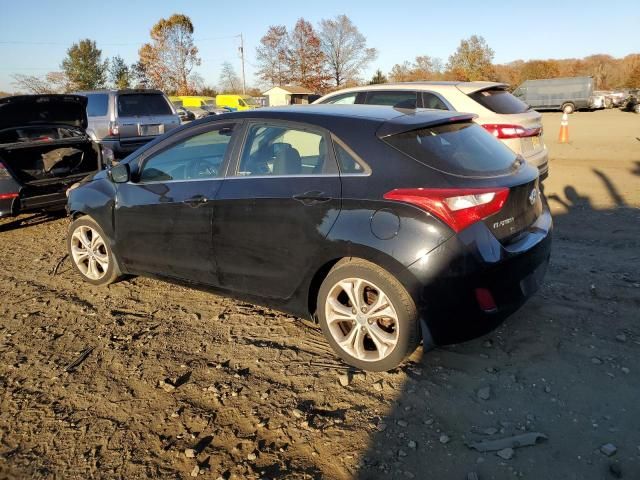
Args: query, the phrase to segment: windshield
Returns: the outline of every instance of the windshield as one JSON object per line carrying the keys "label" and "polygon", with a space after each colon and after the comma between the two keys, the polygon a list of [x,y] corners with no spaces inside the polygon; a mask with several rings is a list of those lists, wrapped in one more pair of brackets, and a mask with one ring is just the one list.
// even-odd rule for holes
{"label": "windshield", "polygon": [[509,173],[519,165],[516,154],[476,123],[454,123],[418,129],[384,138],[386,142],[405,154],[424,164],[444,172],[464,176],[484,176],[503,175]]}
{"label": "windshield", "polygon": [[89,117],[100,116],[104,116],[107,114],[108,106],[108,102],[109,96],[105,93],[97,93],[95,94],[86,94],[88,99],[87,108],[87,114]]}
{"label": "windshield", "polygon": [[502,114],[517,114],[527,112],[531,107],[507,91],[500,89],[489,89],[480,91],[468,95],[474,100],[486,108],[495,113]]}
{"label": "windshield", "polygon": [[257,106],[258,104],[258,103],[254,98],[250,97],[244,99],[245,103],[252,106]]}
{"label": "windshield", "polygon": [[119,116],[137,116],[160,115],[172,115],[173,113],[169,104],[161,94],[120,94],[117,103]]}

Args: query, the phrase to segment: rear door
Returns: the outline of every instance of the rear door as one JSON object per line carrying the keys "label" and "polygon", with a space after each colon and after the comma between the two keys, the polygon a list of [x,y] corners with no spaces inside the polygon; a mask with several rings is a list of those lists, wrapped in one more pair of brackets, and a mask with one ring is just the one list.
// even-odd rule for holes
{"label": "rear door", "polygon": [[215,255],[212,239],[212,221],[214,213],[214,200],[223,180],[223,175],[231,150],[237,124],[232,122],[221,122],[187,130],[143,159],[137,181],[119,184],[116,201],[115,222],[116,239],[124,266],[130,271],[136,273],[148,273],[212,285],[217,285]]}
{"label": "rear door", "polygon": [[179,119],[174,113],[169,101],[160,93],[120,93],[116,96],[115,105],[118,121],[120,141],[126,143],[127,141],[143,143],[174,128],[179,125]]}
{"label": "rear door", "polygon": [[302,124],[269,120],[249,123],[237,165],[232,167],[218,194],[213,235],[221,286],[233,291],[281,299],[291,297],[320,250],[339,213],[341,204],[341,184],[330,138],[327,132]]}

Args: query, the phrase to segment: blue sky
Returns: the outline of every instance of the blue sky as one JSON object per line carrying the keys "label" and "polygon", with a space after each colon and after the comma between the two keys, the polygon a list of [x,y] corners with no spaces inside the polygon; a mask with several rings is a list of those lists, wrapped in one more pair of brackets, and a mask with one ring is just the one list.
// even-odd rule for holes
{"label": "blue sky", "polygon": [[606,53],[618,57],[631,53],[640,53],[640,12],[635,1],[594,2],[567,0],[526,2],[484,1],[417,1],[407,0],[391,2],[322,0],[318,2],[284,1],[263,1],[225,2],[214,0],[155,1],[149,0],[111,0],[107,2],[69,0],[35,1],[0,0],[0,90],[13,91],[11,73],[38,75],[57,70],[69,45],[83,38],[94,39],[107,57],[118,54],[130,63],[136,61],[138,47],[147,40],[150,27],[160,18],[178,12],[190,15],[195,27],[195,38],[203,62],[198,71],[209,85],[218,83],[220,64],[230,60],[240,73],[239,39],[233,37],[243,32],[247,57],[247,82],[253,84],[255,67],[255,49],[269,25],[282,24],[291,27],[301,15],[316,25],[320,19],[346,13],[367,38],[370,45],[378,49],[379,56],[366,73],[367,78],[379,67],[386,73],[395,64],[422,54],[439,57],[445,61],[462,39],[474,34],[483,35],[495,52],[495,63],[502,63],[520,59],[581,57],[595,53]]}

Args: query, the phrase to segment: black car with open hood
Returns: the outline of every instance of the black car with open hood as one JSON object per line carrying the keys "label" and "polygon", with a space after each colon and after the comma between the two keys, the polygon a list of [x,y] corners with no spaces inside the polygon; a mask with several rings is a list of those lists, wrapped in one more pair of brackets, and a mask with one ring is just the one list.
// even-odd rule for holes
{"label": "black car with open hood", "polygon": [[84,177],[102,168],[102,155],[99,146],[90,140],[85,130],[87,126],[86,96],[49,94],[45,95],[20,95],[0,99],[0,217],[11,216],[34,210],[64,210],[66,188]]}

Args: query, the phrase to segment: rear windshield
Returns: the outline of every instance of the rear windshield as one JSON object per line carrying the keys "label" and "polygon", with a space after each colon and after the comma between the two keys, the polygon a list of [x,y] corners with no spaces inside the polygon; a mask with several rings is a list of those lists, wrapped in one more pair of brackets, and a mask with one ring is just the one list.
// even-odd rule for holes
{"label": "rear windshield", "polygon": [[527,112],[530,107],[510,93],[504,90],[498,89],[491,89],[487,90],[482,90],[469,95],[474,100],[493,112],[500,114],[515,114]]}
{"label": "rear windshield", "polygon": [[385,141],[403,153],[426,165],[447,173],[464,176],[486,176],[506,174],[514,170],[519,164],[516,156],[513,152],[480,126],[473,123],[453,123],[431,127],[428,127],[386,137]]}
{"label": "rear windshield", "polygon": [[172,111],[168,103],[165,99],[163,95],[157,94],[126,94],[118,96],[118,114],[121,116],[137,116],[160,115],[172,115]]}
{"label": "rear windshield", "polygon": [[108,106],[108,94],[87,94],[88,101],[87,106],[87,115],[90,117],[100,116],[104,116],[107,114]]}

